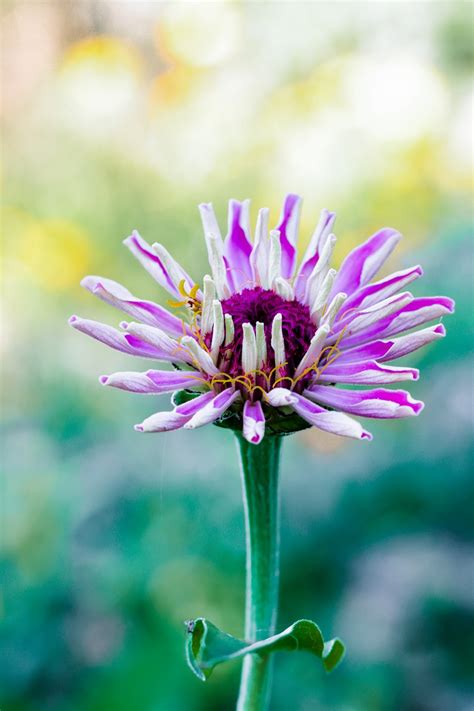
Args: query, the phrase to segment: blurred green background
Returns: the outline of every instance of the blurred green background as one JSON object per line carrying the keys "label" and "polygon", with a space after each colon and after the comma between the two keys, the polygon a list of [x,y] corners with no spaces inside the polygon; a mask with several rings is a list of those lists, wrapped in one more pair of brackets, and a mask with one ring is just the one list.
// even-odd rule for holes
{"label": "blurred green background", "polygon": [[387,268],[396,269],[422,262],[426,276],[413,288],[417,294],[447,294],[457,299],[457,313],[446,321],[448,338],[409,359],[423,374],[410,391],[428,404],[418,420],[368,423],[376,438],[368,445],[310,430],[285,440],[282,479],[282,556],[280,630],[300,616],[316,619],[327,636],[341,635],[348,647],[347,659],[336,673],[325,677],[317,660],[306,655],[277,655],[272,711],[472,711],[474,704],[469,630],[473,621],[472,477],[470,323],[472,276],[472,4],[463,2],[281,3],[195,2],[2,2],[3,29],[2,127],[5,158],[3,292],[3,541],[0,705],[3,711],[223,711],[234,708],[240,664],[219,667],[205,686],[185,667],[183,619],[203,615],[237,637],[243,633],[244,541],[239,475],[231,433],[214,428],[146,437],[133,431],[133,424],[168,404],[168,397],[153,399],[100,388],[99,374],[150,366],[113,352],[73,331],[65,324],[71,312],[117,325],[122,316],[79,288],[80,277],[90,272],[118,280],[140,296],[166,303],[166,297],[120,243],[136,227],[149,242],[160,240],[200,280],[207,267],[196,203],[212,200],[223,222],[228,198],[253,198],[253,219],[259,206],[269,205],[275,222],[285,192],[303,194],[302,248],[323,206],[337,211],[338,259],[359,241],[388,223],[406,236]]}

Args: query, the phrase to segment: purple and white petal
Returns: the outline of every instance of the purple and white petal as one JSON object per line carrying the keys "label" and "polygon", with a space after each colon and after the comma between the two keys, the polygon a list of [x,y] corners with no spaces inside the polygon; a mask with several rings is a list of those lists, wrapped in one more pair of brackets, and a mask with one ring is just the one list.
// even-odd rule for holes
{"label": "purple and white petal", "polygon": [[331,232],[334,225],[336,214],[325,209],[321,213],[320,219],[312,236],[295,279],[295,295],[301,302],[304,298],[307,281],[318,261],[319,256],[327,238]]}
{"label": "purple and white petal", "polygon": [[265,429],[265,418],[262,406],[260,400],[253,403],[251,401],[247,400],[244,405],[243,412],[243,437],[249,442],[253,444],[259,444],[264,437]]}
{"label": "purple and white petal", "polygon": [[349,333],[344,335],[339,346],[346,348],[359,345],[380,338],[385,338],[393,336],[453,312],[454,308],[454,301],[446,297],[422,297],[413,299],[394,312],[377,321],[365,330],[354,335]]}
{"label": "purple and white petal", "polygon": [[267,393],[266,398],[270,405],[274,407],[283,407],[293,405],[296,401],[296,394],[286,388],[280,387],[276,387],[271,390]]}
{"label": "purple and white petal", "polygon": [[172,392],[182,389],[188,389],[197,387],[201,387],[206,383],[201,373],[195,372],[167,371],[149,370],[145,372],[118,372],[108,375],[100,376],[99,380],[102,385],[114,387],[123,390],[131,392],[147,394],[158,394]]}
{"label": "purple and white petal", "polygon": [[418,415],[425,405],[420,401],[414,400],[407,391],[401,390],[376,389],[372,390],[347,390],[326,386],[316,385],[305,391],[304,395],[313,401],[341,411],[356,415],[374,418],[399,418]]}
{"label": "purple and white petal", "polygon": [[135,322],[122,322],[121,326],[127,331],[127,335],[138,338],[154,347],[161,354],[160,359],[170,362],[192,364],[193,360],[187,348],[177,341],[168,336],[165,332],[155,327]]}
{"label": "purple and white petal", "polygon": [[229,200],[228,225],[228,233],[225,239],[224,246],[224,255],[227,262],[228,269],[228,273],[227,277],[229,285],[234,292],[238,292],[247,286],[252,283],[252,270],[250,264],[250,255],[252,251],[252,245],[249,238],[248,225],[249,201],[240,202],[236,200]]}
{"label": "purple and white petal", "polygon": [[421,330],[410,333],[400,337],[387,340],[377,340],[347,350],[343,350],[337,357],[338,363],[345,363],[362,361],[367,360],[376,360],[380,362],[388,362],[399,358],[417,350],[435,340],[445,337],[446,331],[442,324],[438,324]]}
{"label": "purple and white petal", "polygon": [[349,437],[357,439],[372,439],[372,435],[364,429],[360,423],[342,412],[329,411],[312,402],[305,397],[300,395],[296,395],[296,400],[292,405],[293,409],[306,421],[322,430],[335,434]]}
{"label": "purple and white petal", "polygon": [[344,308],[338,316],[338,321],[344,321],[345,313],[354,309],[364,309],[384,300],[393,295],[422,275],[424,270],[418,265],[417,266],[391,274],[391,275],[379,281],[365,286],[356,291],[346,302]]}
{"label": "purple and white petal", "polygon": [[175,297],[182,301],[182,295],[174,283],[169,274],[162,261],[147,242],[142,238],[136,230],[129,237],[124,240],[124,243],[141,264],[160,285]]}
{"label": "purple and white petal", "polygon": [[346,319],[334,325],[333,332],[334,333],[333,340],[338,340],[343,332],[343,338],[345,345],[354,335],[358,341],[359,335],[360,334],[371,329],[374,323],[376,328],[378,323],[391,314],[397,312],[412,301],[414,297],[410,292],[404,292],[388,298],[381,302],[360,311],[354,310],[350,316],[346,310]]}
{"label": "purple and white petal", "polygon": [[180,337],[190,332],[189,327],[185,322],[170,313],[165,309],[154,302],[137,299],[122,285],[112,280],[92,275],[84,278],[81,282],[82,286],[107,303],[123,311],[136,319],[152,326],[156,326],[174,337]]}
{"label": "purple and white petal", "polygon": [[343,262],[336,278],[332,293],[343,292],[351,295],[362,286],[368,283],[379,270],[391,253],[401,238],[401,234],[391,228],[384,228],[373,235],[365,242],[350,252]]}
{"label": "purple and white petal", "polygon": [[108,325],[93,320],[83,319],[74,315],[69,318],[69,324],[75,329],[84,333],[116,350],[133,355],[148,358],[152,358],[160,360],[166,360],[160,350],[139,338],[129,336]]}
{"label": "purple and white petal", "polygon": [[284,278],[290,278],[293,274],[296,261],[296,245],[298,233],[302,199],[298,195],[290,194],[285,197],[282,211],[278,225],[275,229],[280,233],[281,247],[282,252],[281,257],[281,275]]}
{"label": "purple and white petal", "polygon": [[[159,243],[155,243],[151,246],[154,252],[162,262],[171,280],[180,294],[180,285],[183,281],[188,291],[196,285],[194,281],[178,262],[174,259],[165,247]],[[198,300],[202,300],[202,293],[199,288],[196,292],[195,296]]]}
{"label": "purple and white petal", "polygon": [[250,263],[252,270],[252,274],[256,284],[261,286],[266,289],[269,288],[268,277],[268,264],[270,244],[268,234],[269,212],[268,208],[261,208],[258,214],[254,242],[250,258]]}
{"label": "purple and white petal", "polygon": [[192,417],[214,399],[215,395],[212,391],[209,391],[175,408],[171,411],[156,413],[147,418],[140,424],[135,425],[135,430],[143,432],[161,432],[179,429],[183,427]]}
{"label": "purple and white petal", "polygon": [[382,365],[374,361],[340,364],[338,359],[337,359],[326,368],[323,366],[322,371],[315,376],[315,382],[339,383],[354,384],[372,384],[398,382],[409,380],[417,380],[420,372],[416,369]]}
{"label": "purple and white petal", "polygon": [[196,368],[211,376],[219,374],[219,370],[215,365],[209,353],[192,337],[184,337],[180,343],[189,351],[191,356],[190,361]]}
{"label": "purple and white petal", "polygon": [[194,429],[211,423],[223,415],[228,408],[240,397],[240,392],[228,388],[216,396],[197,412],[193,416],[184,426],[187,429]]}

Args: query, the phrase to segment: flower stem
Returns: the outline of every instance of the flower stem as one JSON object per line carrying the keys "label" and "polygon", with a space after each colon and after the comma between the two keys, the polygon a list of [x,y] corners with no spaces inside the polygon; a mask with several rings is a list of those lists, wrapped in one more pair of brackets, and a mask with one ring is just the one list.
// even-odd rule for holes
{"label": "flower stem", "polygon": [[[279,569],[279,468],[281,436],[267,436],[257,445],[249,444],[240,433],[236,432],[240,454],[246,533],[246,590],[245,639],[250,642],[261,640],[274,634],[277,614]],[[269,705],[272,667],[272,655],[249,654],[244,658],[237,711],[265,711]]]}

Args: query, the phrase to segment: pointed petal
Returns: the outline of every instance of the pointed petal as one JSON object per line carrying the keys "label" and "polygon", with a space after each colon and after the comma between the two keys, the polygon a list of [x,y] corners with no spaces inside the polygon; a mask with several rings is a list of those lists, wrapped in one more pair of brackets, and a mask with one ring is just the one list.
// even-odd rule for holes
{"label": "pointed petal", "polygon": [[304,395],[313,401],[332,408],[356,415],[375,418],[399,418],[418,415],[423,408],[423,403],[413,399],[408,391],[400,390],[376,389],[372,390],[345,390],[332,387],[316,385],[305,391]]}
{"label": "pointed petal", "polygon": [[250,261],[253,277],[257,285],[261,285],[264,288],[269,288],[268,279],[268,266],[270,243],[268,233],[269,212],[268,208],[261,208],[258,214],[254,243],[250,257]]}
{"label": "pointed petal", "polygon": [[375,361],[369,361],[354,363],[339,364],[339,360],[337,358],[333,363],[326,368],[323,367],[321,372],[317,376],[317,382],[357,384],[372,384],[398,382],[408,380],[417,380],[419,376],[419,370],[411,368],[403,368],[385,365],[381,365]]}
{"label": "pointed petal", "polygon": [[423,273],[422,267],[418,265],[414,267],[394,273],[387,277],[374,283],[366,285],[358,290],[347,300],[344,308],[337,319],[343,321],[346,312],[356,308],[363,309],[382,301],[393,295],[422,275]]}
{"label": "pointed petal", "polygon": [[192,357],[191,361],[195,367],[210,375],[216,375],[220,372],[216,367],[209,353],[201,347],[195,339],[191,337],[184,337],[181,342],[184,347],[190,351]]}
{"label": "pointed petal", "polygon": [[153,346],[157,351],[161,353],[161,359],[170,362],[182,362],[190,364],[193,362],[187,349],[185,348],[177,341],[168,336],[165,332],[155,327],[135,322],[122,322],[121,325],[127,332],[126,339],[130,336],[135,337]]}
{"label": "pointed petal", "polygon": [[345,363],[369,360],[376,360],[380,362],[387,362],[394,360],[410,353],[428,344],[433,341],[445,336],[446,330],[442,324],[438,324],[400,337],[387,340],[377,340],[347,350],[343,350],[337,358],[338,363]]}
{"label": "pointed petal", "polygon": [[343,262],[337,276],[334,286],[334,293],[343,291],[350,296],[358,289],[369,282],[378,271],[391,253],[402,236],[395,230],[390,228],[384,228],[373,235],[365,242],[350,252]]}
{"label": "pointed petal", "polygon": [[99,380],[102,385],[113,387],[131,392],[147,394],[156,394],[172,392],[177,390],[202,386],[205,381],[199,373],[195,373],[175,371],[168,371],[150,370],[146,372],[117,372],[110,375],[106,375],[100,376]]}
{"label": "pointed petal", "polygon": [[252,404],[248,399],[245,403],[243,411],[243,437],[249,442],[253,444],[259,444],[264,437],[265,429],[265,418],[260,400]]}
{"label": "pointed petal", "polygon": [[296,296],[299,300],[303,300],[306,290],[306,286],[307,280],[311,274],[319,259],[320,254],[325,242],[333,227],[336,214],[325,209],[321,213],[319,221],[313,234],[297,274],[295,282],[295,292]]}
{"label": "pointed petal", "polygon": [[346,343],[351,340],[357,339],[358,335],[371,330],[384,321],[385,317],[397,312],[412,301],[414,297],[410,292],[404,292],[388,298],[381,302],[360,311],[355,310],[342,321],[338,322],[334,325],[333,332],[335,341],[343,332],[343,337],[340,342]]}
{"label": "pointed petal", "polygon": [[162,261],[147,242],[141,237],[137,231],[134,231],[131,236],[124,240],[124,243],[143,266],[158,283],[171,294],[182,301],[182,296],[176,286]]}
{"label": "pointed petal", "polygon": [[224,244],[224,254],[226,258],[229,270],[227,278],[232,290],[238,292],[253,282],[250,264],[250,255],[252,251],[252,245],[249,238],[248,229],[249,200],[241,202],[234,200],[230,200],[229,204],[228,223],[228,232]]}
{"label": "pointed petal", "polygon": [[281,275],[285,278],[290,278],[293,274],[296,261],[296,245],[298,234],[302,198],[294,194],[288,194],[285,199],[279,223],[275,229],[280,233],[281,245]]}
{"label": "pointed petal", "polygon": [[230,388],[228,388],[216,396],[195,414],[184,426],[187,429],[194,429],[213,422],[224,414],[225,412],[240,395],[239,391],[235,391]]}
{"label": "pointed petal", "polygon": [[156,413],[145,419],[141,424],[135,425],[135,430],[143,432],[163,432],[182,428],[192,417],[209,403],[215,396],[214,391],[209,391],[170,411]]}
{"label": "pointed petal", "polygon": [[297,401],[292,404],[293,409],[304,419],[311,424],[322,430],[336,434],[357,439],[372,439],[372,435],[364,429],[356,420],[341,412],[329,411],[317,405],[301,395],[295,395]]}
{"label": "pointed petal", "polygon": [[386,338],[403,332],[453,312],[455,302],[447,297],[422,297],[413,299],[394,312],[382,318],[363,330],[353,335],[349,332],[345,332],[339,347],[347,348],[369,342],[379,338]]}
{"label": "pointed petal", "polygon": [[133,355],[148,358],[152,358],[160,360],[166,360],[163,353],[160,350],[138,338],[130,337],[114,328],[96,321],[81,318],[74,315],[69,320],[69,324],[74,328],[84,333],[116,350]]}
{"label": "pointed petal", "polygon": [[152,326],[156,326],[173,336],[180,337],[189,331],[189,327],[182,320],[171,314],[165,309],[154,302],[137,299],[122,285],[112,280],[92,275],[84,278],[81,282],[82,286],[107,303],[121,310],[136,319]]}

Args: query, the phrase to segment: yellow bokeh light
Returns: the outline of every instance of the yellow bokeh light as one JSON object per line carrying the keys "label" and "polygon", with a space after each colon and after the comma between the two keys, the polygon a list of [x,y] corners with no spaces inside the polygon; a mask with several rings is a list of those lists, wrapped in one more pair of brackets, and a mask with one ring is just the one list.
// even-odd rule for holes
{"label": "yellow bokeh light", "polygon": [[52,291],[61,291],[77,285],[87,269],[90,262],[91,248],[90,240],[86,231],[74,223],[61,219],[53,219],[41,220],[25,219],[18,235],[17,249],[9,256],[19,264],[24,275],[43,288]]}
{"label": "yellow bokeh light", "polygon": [[167,4],[156,30],[155,41],[158,52],[169,61],[205,67],[214,66],[230,58],[237,49],[241,35],[242,13],[235,4],[221,0],[221,2],[192,2]]}

